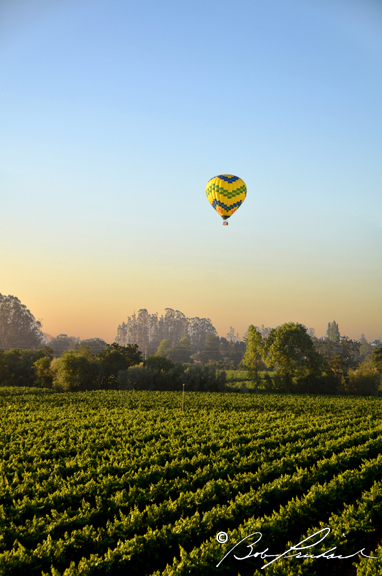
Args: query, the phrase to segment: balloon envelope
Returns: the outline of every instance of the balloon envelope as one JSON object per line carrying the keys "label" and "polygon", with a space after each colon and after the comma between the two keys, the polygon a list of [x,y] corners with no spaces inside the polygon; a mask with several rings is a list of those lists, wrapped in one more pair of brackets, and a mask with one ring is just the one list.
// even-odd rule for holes
{"label": "balloon envelope", "polygon": [[212,206],[224,220],[228,219],[242,204],[246,196],[247,188],[243,180],[233,175],[223,174],[212,178],[207,182],[206,191],[207,198]]}

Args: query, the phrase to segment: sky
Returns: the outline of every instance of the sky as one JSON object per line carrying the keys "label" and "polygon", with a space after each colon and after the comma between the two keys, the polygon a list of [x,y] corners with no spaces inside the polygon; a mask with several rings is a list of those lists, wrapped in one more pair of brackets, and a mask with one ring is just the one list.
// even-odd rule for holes
{"label": "sky", "polygon": [[[323,337],[329,321],[337,321],[341,334],[358,340],[362,332],[370,342],[382,334],[382,4],[375,0],[144,0],[0,0],[0,294],[17,296],[42,323],[43,332],[114,341],[119,324],[141,308],[162,314],[166,307],[182,311],[187,317],[209,317],[221,337],[232,327],[242,336],[250,324],[275,327],[286,322],[300,322]],[[225,227],[205,196],[206,181],[219,173],[241,176],[249,189],[244,203]]]}

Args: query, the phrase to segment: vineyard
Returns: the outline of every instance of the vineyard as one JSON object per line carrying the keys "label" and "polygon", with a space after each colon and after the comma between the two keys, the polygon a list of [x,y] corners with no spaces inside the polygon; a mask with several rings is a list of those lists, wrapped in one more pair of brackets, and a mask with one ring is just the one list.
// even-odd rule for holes
{"label": "vineyard", "polygon": [[16,576],[206,576],[218,574],[225,576],[292,576],[382,576],[382,400],[375,397],[338,397],[192,392],[186,393],[183,413],[181,392],[128,391],[99,391],[58,394],[46,390],[0,387],[1,424],[1,491],[0,574]]}

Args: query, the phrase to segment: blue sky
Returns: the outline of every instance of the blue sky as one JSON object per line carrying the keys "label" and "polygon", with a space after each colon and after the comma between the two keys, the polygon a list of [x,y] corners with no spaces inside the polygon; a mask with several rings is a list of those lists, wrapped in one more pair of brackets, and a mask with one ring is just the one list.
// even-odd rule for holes
{"label": "blue sky", "polygon": [[[299,321],[324,334],[328,321],[337,320],[341,332],[357,339],[363,331],[369,340],[381,335],[382,161],[382,5],[376,1],[275,0],[182,2],[168,1],[2,1],[0,8],[0,264],[0,293],[17,295],[43,323],[44,331],[113,340],[118,324],[139,308],[162,312],[166,306],[181,310],[189,316],[208,316],[223,336],[232,324],[242,336],[249,324],[275,326],[286,321]],[[246,182],[249,195],[226,229],[205,198],[205,185],[211,177],[221,173],[237,174]]]}

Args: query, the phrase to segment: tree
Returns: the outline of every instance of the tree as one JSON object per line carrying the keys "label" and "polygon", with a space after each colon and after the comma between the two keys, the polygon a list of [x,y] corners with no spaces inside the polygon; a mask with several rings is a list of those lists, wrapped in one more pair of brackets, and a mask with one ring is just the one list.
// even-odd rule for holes
{"label": "tree", "polygon": [[55,357],[59,358],[63,353],[69,350],[75,350],[80,343],[81,342],[79,337],[72,337],[74,336],[69,337],[65,334],[61,334],[49,341],[49,346],[53,349]]}
{"label": "tree", "polygon": [[312,340],[316,338],[315,335],[315,329],[311,327],[307,330],[308,335],[312,338]]}
{"label": "tree", "polygon": [[359,365],[356,370],[349,369],[348,376],[344,385],[344,389],[345,393],[353,395],[363,395],[374,396],[378,395],[378,392],[381,381],[381,377],[372,361],[369,358]]}
{"label": "tree", "polygon": [[41,359],[49,363],[53,355],[52,349],[47,346],[43,348],[35,351],[27,350],[14,349],[7,351],[0,350],[0,385],[5,386],[34,386],[36,382],[35,362]]}
{"label": "tree", "polygon": [[188,337],[184,337],[179,340],[177,345],[168,353],[170,357],[173,362],[192,363],[193,361],[191,358],[192,351],[190,341]]}
{"label": "tree", "polygon": [[205,342],[205,354],[207,359],[211,361],[217,361],[221,359],[220,348],[220,341],[218,336],[210,333],[211,334],[207,334]]}
{"label": "tree", "polygon": [[340,334],[339,330],[338,325],[334,320],[333,322],[329,322],[328,325],[326,335],[327,339],[333,342],[339,342],[340,340]]}
{"label": "tree", "polygon": [[144,352],[146,356],[154,354],[162,340],[169,340],[171,347],[175,347],[181,338],[188,337],[193,348],[199,351],[203,349],[206,337],[208,333],[218,335],[210,320],[205,318],[187,318],[181,311],[166,308],[164,316],[158,316],[158,312],[150,315],[146,309],[139,310],[137,316],[135,313],[124,322],[118,326],[117,335],[115,341],[121,345],[132,344],[138,344],[139,348]]}
{"label": "tree", "polygon": [[161,355],[155,354],[157,355],[151,355],[145,360],[144,364],[148,369],[160,372],[162,371],[166,372],[174,368],[174,363],[168,358]]}
{"label": "tree", "polygon": [[107,348],[107,344],[103,339],[99,338],[91,338],[89,339],[80,340],[80,344],[77,344],[76,348],[79,349],[80,347],[84,347],[89,348],[92,352],[93,354],[97,354],[103,350]]}
{"label": "tree", "polygon": [[168,357],[171,350],[171,345],[168,339],[163,339],[160,343],[157,350],[156,355],[165,356],[163,357]]}
{"label": "tree", "polygon": [[277,373],[284,377],[286,391],[290,392],[293,377],[303,378],[317,371],[321,363],[320,357],[314,347],[313,341],[307,333],[306,329],[302,324],[289,322],[271,331],[264,343],[263,352],[263,359],[268,367],[272,367],[277,366]]}
{"label": "tree", "polygon": [[107,345],[106,349],[97,354],[96,358],[99,360],[100,364],[101,377],[100,384],[102,388],[114,388],[116,379],[119,371],[122,370],[127,370],[127,368],[140,364],[143,360],[141,352],[138,349],[138,345],[133,345],[129,344],[125,348],[115,343]]}
{"label": "tree", "polygon": [[22,349],[36,350],[42,346],[46,341],[45,337],[40,329],[41,327],[41,322],[37,321],[28,308],[16,297],[10,295],[6,296],[0,295],[0,349],[8,350],[17,348]]}
{"label": "tree", "polygon": [[340,339],[340,354],[343,359],[347,364],[348,368],[352,368],[353,369],[357,367],[360,359],[360,349],[361,343],[352,340],[346,336],[342,336]]}
{"label": "tree", "polygon": [[255,385],[255,390],[257,393],[260,377],[259,379],[259,374],[262,363],[263,341],[260,332],[251,324],[248,329],[248,338],[244,338],[247,343],[246,351],[242,362],[249,370],[254,381]]}
{"label": "tree", "polygon": [[364,335],[362,334],[358,341],[360,345],[359,350],[359,358],[361,362],[365,361],[367,359],[371,359],[372,353],[374,349],[374,346],[370,343],[368,343]]}
{"label": "tree", "polygon": [[51,358],[45,356],[38,359],[33,363],[33,367],[35,372],[35,380],[34,384],[40,387],[47,388],[51,388],[53,383],[53,374],[51,368]]}
{"label": "tree", "polygon": [[372,353],[371,360],[372,364],[375,368],[379,374],[382,374],[382,347],[377,347],[379,348],[374,349]]}
{"label": "tree", "polygon": [[60,357],[55,364],[53,383],[53,387],[58,390],[65,391],[79,391],[95,389],[99,387],[97,379],[98,373],[98,366],[94,359],[89,359],[78,351],[69,350]]}
{"label": "tree", "polygon": [[227,337],[228,341],[233,343],[235,342],[239,342],[240,340],[239,334],[237,332],[235,336],[235,329],[231,326],[230,325],[230,330],[227,334]]}
{"label": "tree", "polygon": [[122,325],[119,325],[117,331],[117,335],[115,339],[116,343],[117,343],[122,346],[126,346],[128,342],[128,333],[127,326],[123,321]]}

